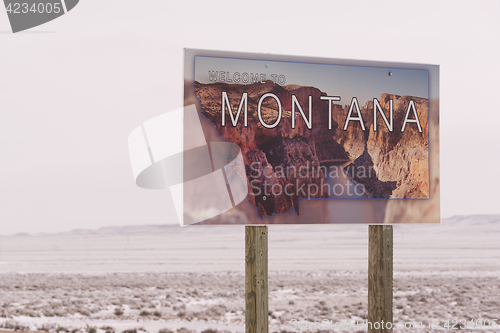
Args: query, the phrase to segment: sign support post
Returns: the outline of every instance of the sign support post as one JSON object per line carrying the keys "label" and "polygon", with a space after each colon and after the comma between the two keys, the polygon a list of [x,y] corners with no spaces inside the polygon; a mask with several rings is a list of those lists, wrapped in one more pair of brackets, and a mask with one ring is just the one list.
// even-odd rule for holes
{"label": "sign support post", "polygon": [[369,252],[368,275],[368,333],[388,333],[394,331],[391,324],[388,329],[386,322],[393,323],[393,229],[392,225],[369,225]]}
{"label": "sign support post", "polygon": [[268,333],[268,226],[245,226],[245,306],[246,310],[245,319],[246,333]]}

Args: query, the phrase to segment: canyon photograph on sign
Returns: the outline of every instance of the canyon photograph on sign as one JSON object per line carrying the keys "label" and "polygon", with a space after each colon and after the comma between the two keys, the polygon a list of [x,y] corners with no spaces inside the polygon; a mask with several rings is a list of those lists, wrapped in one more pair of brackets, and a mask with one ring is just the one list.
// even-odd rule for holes
{"label": "canyon photograph on sign", "polygon": [[[246,200],[232,200],[233,208],[208,219],[193,219],[202,224],[247,224],[241,220],[250,219],[250,224],[263,223],[359,223],[439,222],[438,119],[437,96],[430,97],[430,77],[428,68],[404,68],[401,64],[371,65],[351,65],[331,63],[317,63],[309,59],[298,61],[267,59],[262,55],[253,58],[206,55],[195,50],[186,50],[185,71],[193,77],[185,76],[185,105],[196,104],[206,141],[230,143],[223,153],[228,166],[236,158],[240,159],[239,167],[225,168],[225,178],[230,198],[235,186],[234,181],[239,182],[246,195]],[[185,175],[193,174],[192,169],[199,169],[199,164],[185,158],[183,167]],[[201,192],[184,193],[184,201],[204,201]],[[213,150],[208,152],[214,162],[216,158]],[[187,137],[191,128],[185,127]]]}

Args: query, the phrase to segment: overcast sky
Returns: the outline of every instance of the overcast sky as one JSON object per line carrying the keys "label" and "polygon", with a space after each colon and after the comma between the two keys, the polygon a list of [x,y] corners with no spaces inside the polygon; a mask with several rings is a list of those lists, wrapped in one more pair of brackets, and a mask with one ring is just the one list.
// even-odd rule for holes
{"label": "overcast sky", "polygon": [[500,1],[420,1],[411,3],[394,1],[290,2],[253,1],[241,6],[235,1],[167,1],[163,0],[133,1],[82,0],[70,13],[25,33],[11,34],[6,11],[0,9],[0,233],[68,231],[77,228],[97,228],[111,225],[177,223],[169,191],[140,189],[135,185],[130,166],[127,144],[128,134],[143,122],[182,105],[183,47],[337,58],[440,64],[441,130],[441,175],[442,217],[460,214],[500,214],[499,196],[500,178],[498,91],[500,74]]}

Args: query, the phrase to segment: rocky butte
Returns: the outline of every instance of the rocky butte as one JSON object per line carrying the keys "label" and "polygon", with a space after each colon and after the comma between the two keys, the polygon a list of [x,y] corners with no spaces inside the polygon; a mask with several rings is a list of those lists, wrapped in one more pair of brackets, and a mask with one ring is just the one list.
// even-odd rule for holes
{"label": "rocky butte", "polygon": [[[340,105],[334,96],[330,96],[316,88],[293,85],[281,86],[270,81],[245,85],[221,83],[203,84],[195,81],[195,93],[201,104],[202,113],[212,124],[223,139],[238,145],[242,151],[248,180],[249,201],[257,207],[259,217],[276,213],[289,213],[292,208],[299,214],[299,198],[328,198],[328,191],[304,194],[298,188],[312,186],[325,187],[325,175],[320,166],[329,163],[345,163],[344,172],[356,183],[363,184],[370,198],[400,198],[425,199],[429,197],[428,153],[428,100],[423,98],[385,94],[361,107],[354,98],[347,106]],[[284,188],[288,186],[289,192],[274,193],[268,189],[274,186]],[[301,174],[282,172],[289,169],[309,171]],[[371,168],[376,172],[364,173],[358,170]]]}

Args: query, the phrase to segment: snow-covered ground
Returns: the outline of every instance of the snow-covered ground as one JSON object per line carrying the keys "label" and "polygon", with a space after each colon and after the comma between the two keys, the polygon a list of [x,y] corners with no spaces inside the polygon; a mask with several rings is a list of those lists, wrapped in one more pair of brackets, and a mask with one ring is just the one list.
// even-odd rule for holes
{"label": "snow-covered ground", "polygon": [[[0,325],[6,329],[25,328],[50,331],[78,330],[93,333],[133,331],[161,332],[244,332],[244,228],[240,226],[196,226],[185,228],[174,226],[140,226],[136,227],[106,228],[95,231],[78,231],[62,234],[0,236]],[[469,216],[446,219],[439,225],[399,225],[394,227],[394,322],[420,321],[439,321],[441,329],[454,318],[472,321],[500,319],[500,216]],[[269,293],[270,324],[272,332],[289,332],[294,331],[293,320],[315,322],[365,320],[367,315],[367,225],[280,225],[269,227]],[[346,331],[366,331],[363,327]],[[408,332],[425,330],[403,329]],[[481,331],[500,331],[486,328]]]}

